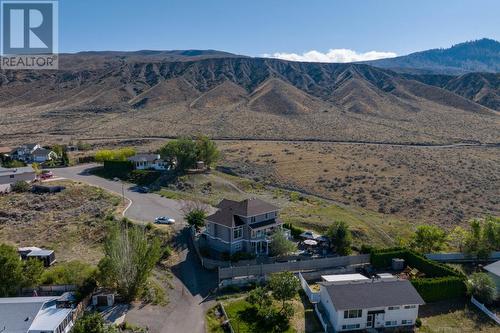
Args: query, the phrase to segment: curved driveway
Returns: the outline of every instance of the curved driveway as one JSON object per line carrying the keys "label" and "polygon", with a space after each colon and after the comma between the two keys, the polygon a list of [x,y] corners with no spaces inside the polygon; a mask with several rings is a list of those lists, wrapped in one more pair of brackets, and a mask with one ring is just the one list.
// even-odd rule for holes
{"label": "curved driveway", "polygon": [[153,222],[156,217],[161,216],[167,216],[176,219],[175,229],[180,230],[185,226],[183,219],[183,215],[181,211],[182,202],[165,198],[153,193],[140,193],[134,190],[135,185],[125,182],[108,180],[88,173],[89,170],[97,166],[97,164],[85,164],[71,167],[54,169],[51,170],[56,177],[64,178],[87,183],[91,185],[97,186],[114,193],[120,196],[124,195],[131,203],[124,213],[125,216],[135,221],[144,223]]}

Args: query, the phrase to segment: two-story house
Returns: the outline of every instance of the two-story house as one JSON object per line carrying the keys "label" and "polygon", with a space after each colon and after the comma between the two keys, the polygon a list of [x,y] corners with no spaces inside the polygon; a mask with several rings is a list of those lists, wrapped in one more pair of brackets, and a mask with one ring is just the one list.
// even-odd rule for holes
{"label": "two-story house", "polygon": [[21,146],[20,146],[15,149],[11,152],[11,158],[17,160],[22,161],[26,163],[35,162],[41,163],[45,162],[49,160],[53,160],[58,158],[57,154],[53,151],[49,149],[45,149],[38,144],[26,144]]}
{"label": "two-story house", "polygon": [[271,204],[256,198],[252,198],[240,202],[224,199],[217,205],[218,211],[206,218],[206,228],[203,234],[208,243],[209,247],[220,252],[230,253],[243,252],[253,253],[259,255],[268,254],[269,250],[270,235],[277,229],[282,230],[282,222],[278,217],[279,208]]}
{"label": "two-story house", "polygon": [[387,331],[395,330],[400,331],[412,331],[418,314],[419,306],[425,303],[409,280],[389,279],[352,281],[320,282],[320,304],[335,332],[372,329],[383,329]]}

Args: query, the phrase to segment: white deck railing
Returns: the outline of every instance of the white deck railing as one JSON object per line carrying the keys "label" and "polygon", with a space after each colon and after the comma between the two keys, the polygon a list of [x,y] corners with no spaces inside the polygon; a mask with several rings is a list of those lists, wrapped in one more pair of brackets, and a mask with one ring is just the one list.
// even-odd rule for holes
{"label": "white deck railing", "polygon": [[471,302],[476,306],[483,312],[498,324],[500,325],[500,318],[494,313],[488,309],[487,310],[486,306],[478,301],[473,297],[471,297]]}

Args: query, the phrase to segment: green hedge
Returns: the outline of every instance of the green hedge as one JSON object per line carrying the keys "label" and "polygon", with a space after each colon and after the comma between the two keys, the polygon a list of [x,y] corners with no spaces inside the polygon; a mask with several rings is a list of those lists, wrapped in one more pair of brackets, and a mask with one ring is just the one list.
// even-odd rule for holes
{"label": "green hedge", "polygon": [[134,183],[142,186],[149,185],[153,183],[160,177],[161,173],[162,172],[150,170],[133,170],[129,175],[129,180]]}
{"label": "green hedge", "polygon": [[428,259],[423,256],[408,249],[400,248],[389,248],[380,250],[372,250],[370,257],[371,264],[378,269],[390,267],[392,263],[392,258],[399,258],[404,259],[406,264],[412,268],[416,268],[421,272],[425,273],[426,277],[411,280],[412,284],[426,302],[432,302],[449,299],[463,297],[466,292],[466,287],[465,283],[466,277],[463,273],[455,270],[445,265]]}
{"label": "green hedge", "polygon": [[466,285],[464,280],[458,277],[452,276],[447,277],[415,279],[411,281],[412,284],[424,300],[426,302],[434,302],[449,299],[454,299],[462,297],[466,294]]}
{"label": "green hedge", "polygon": [[282,225],[291,231],[291,235],[295,238],[298,238],[305,230],[299,227],[295,226],[290,223],[286,223]]}
{"label": "green hedge", "polygon": [[426,274],[427,278],[439,277],[454,276],[461,278],[466,278],[463,274],[447,266],[428,259],[421,255],[407,249],[401,248],[389,248],[391,249],[377,250],[372,251],[370,259],[373,266],[378,269],[390,267],[392,262],[392,258],[400,258],[404,259],[406,264],[412,268],[416,268],[420,271]]}
{"label": "green hedge", "polygon": [[133,163],[129,161],[104,161],[103,169],[104,171],[105,176],[108,176],[108,178],[117,177],[122,179],[126,179],[131,171],[133,170]]}

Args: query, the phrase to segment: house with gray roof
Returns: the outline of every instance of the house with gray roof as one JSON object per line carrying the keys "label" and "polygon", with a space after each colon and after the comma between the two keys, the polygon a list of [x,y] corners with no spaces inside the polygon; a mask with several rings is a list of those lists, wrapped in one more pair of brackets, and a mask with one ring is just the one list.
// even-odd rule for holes
{"label": "house with gray roof", "polygon": [[282,222],[279,218],[279,208],[262,200],[255,198],[238,201],[223,199],[216,207],[219,209],[214,213],[206,218],[206,227],[202,235],[206,240],[210,248],[217,251],[232,254],[239,252],[253,253],[257,255],[267,255],[269,251],[270,234],[277,230],[282,230]]}
{"label": "house with gray roof", "polygon": [[419,306],[425,303],[409,280],[395,279],[369,279],[369,280],[325,282],[320,282],[320,301],[319,306],[328,319],[335,332],[374,329],[383,329],[387,331],[396,330],[401,331],[413,329],[418,313]]}
{"label": "house with gray roof", "polygon": [[69,332],[73,326],[73,307],[67,302],[58,302],[59,296],[53,296],[49,297],[22,297],[0,298],[0,332],[11,333],[65,333]]}
{"label": "house with gray roof", "polygon": [[492,279],[495,283],[497,291],[497,293],[500,293],[500,260],[497,261],[486,266],[484,266],[484,269],[487,273]]}

